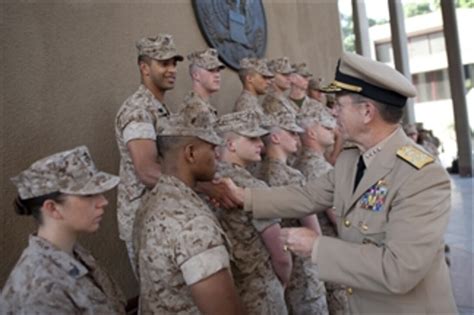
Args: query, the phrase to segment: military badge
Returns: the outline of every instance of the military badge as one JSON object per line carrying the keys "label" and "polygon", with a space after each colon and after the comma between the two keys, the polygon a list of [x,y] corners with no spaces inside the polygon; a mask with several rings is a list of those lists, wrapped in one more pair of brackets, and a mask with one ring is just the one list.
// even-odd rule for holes
{"label": "military badge", "polygon": [[361,208],[378,212],[382,211],[386,196],[388,192],[388,188],[387,188],[385,180],[381,179],[375,184],[366,191],[362,197],[359,203]]}
{"label": "military badge", "polygon": [[262,58],[265,54],[267,38],[267,30],[266,19],[263,5],[261,0],[193,0],[192,3],[195,15],[200,29],[209,46],[217,49],[220,58],[231,68],[237,70],[240,68],[240,59],[247,57]]}

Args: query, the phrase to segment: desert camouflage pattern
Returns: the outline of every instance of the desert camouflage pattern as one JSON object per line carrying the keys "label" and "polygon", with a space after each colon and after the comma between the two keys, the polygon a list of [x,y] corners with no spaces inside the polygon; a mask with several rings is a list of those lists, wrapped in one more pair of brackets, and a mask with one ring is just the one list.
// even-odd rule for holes
{"label": "desert camouflage pattern", "polygon": [[119,173],[121,182],[118,187],[117,198],[117,213],[119,233],[120,238],[128,244],[129,251],[129,255],[133,255],[133,251],[131,242],[133,223],[136,211],[140,205],[141,199],[148,191],[145,186],[139,179],[135,171],[127,144],[128,141],[140,139],[156,140],[156,127],[161,118],[171,115],[166,106],[158,101],[153,95],[144,85],[140,85],[137,91],[125,101],[118,111],[115,121],[115,131],[116,139],[120,155],[120,166]]}
{"label": "desert camouflage pattern", "polygon": [[[298,112],[298,116],[301,117],[318,117],[320,112],[324,110],[329,110],[323,104],[318,101],[313,99],[306,96]],[[297,106],[296,103],[295,106]]]}
{"label": "desert camouflage pattern", "polygon": [[166,34],[159,34],[155,37],[142,38],[136,42],[136,47],[138,51],[138,56],[147,56],[154,59],[159,60],[165,60],[175,58],[181,62],[184,58],[178,54],[172,35]]}
{"label": "desert camouflage pattern", "polygon": [[285,95],[278,95],[275,91],[273,87],[270,87],[262,102],[262,107],[265,114],[269,115],[275,112],[280,112],[278,111],[284,110],[296,115],[298,109],[293,105],[291,101],[286,98]]}
{"label": "desert camouflage pattern", "polygon": [[[305,177],[307,181],[311,181],[315,180],[329,171],[334,167],[326,160],[322,154],[318,154],[305,148],[302,154],[296,162],[295,167],[300,170]],[[329,310],[329,314],[333,315],[338,314],[348,314],[349,310],[347,292],[345,286],[331,282],[325,282],[327,304]],[[317,217],[323,234],[326,236],[337,237],[337,231],[335,227],[329,219],[326,213],[318,213]]]}
{"label": "desert camouflage pattern", "polygon": [[321,90],[323,79],[321,78],[311,78],[308,84],[308,90],[314,90],[318,91]]}
{"label": "desert camouflage pattern", "polygon": [[182,109],[177,113],[159,122],[162,127],[159,129],[159,136],[187,136],[196,137],[202,140],[215,145],[223,145],[223,139],[217,135],[214,129],[217,119],[214,113],[208,109],[194,103],[189,103],[184,105]]}
{"label": "desert camouflage pattern", "polygon": [[88,251],[76,244],[74,250],[74,257],[56,247],[46,240],[32,234],[29,239],[29,245],[24,251],[10,275],[2,291],[2,298],[3,302],[1,312],[3,314],[125,314],[125,299],[120,289],[98,264]]}
{"label": "desert camouflage pattern", "polygon": [[274,75],[270,70],[268,67],[268,60],[264,59],[250,58],[244,58],[240,60],[240,69],[246,69],[253,70],[265,77],[270,77],[268,78],[274,77]]}
{"label": "desert camouflage pattern", "polygon": [[[293,255],[293,268],[290,281],[286,290],[286,298],[289,314],[328,314],[328,308],[325,295],[324,283],[319,280],[319,275],[317,266],[311,263],[311,258],[304,258]],[[303,185],[306,179],[302,173],[281,161],[267,157],[262,161],[261,170],[261,177],[271,186],[298,185]],[[282,219],[282,227],[299,227],[301,223],[296,219]]]}
{"label": "desert camouflage pattern", "polygon": [[246,137],[252,138],[255,137],[260,137],[269,133],[268,130],[261,127],[262,123],[258,113],[254,111],[242,111],[238,112],[235,112],[223,115],[218,120],[216,125],[216,129],[219,133],[234,132]]}
{"label": "desert camouflage pattern", "polygon": [[292,67],[294,69],[294,73],[295,73],[304,77],[312,77],[313,75],[309,69],[306,63],[302,62],[304,63],[293,64]]}
{"label": "desert camouflage pattern", "polygon": [[273,127],[278,127],[291,132],[301,133],[304,132],[304,129],[300,127],[297,123],[297,119],[295,114],[284,110],[280,110],[280,111],[273,112],[269,117],[270,125]]}
{"label": "desert camouflage pattern", "polygon": [[295,72],[295,70],[290,63],[288,58],[286,57],[283,57],[279,58],[268,61],[268,67],[271,72],[275,73],[286,74],[290,74],[294,72]]}
{"label": "desert camouflage pattern", "polygon": [[186,93],[186,94],[181,105],[178,106],[178,112],[181,112],[185,107],[192,108],[195,110],[200,111],[208,111],[213,114],[216,119],[217,119],[218,113],[217,109],[211,105],[208,101],[206,101],[200,96],[197,93],[192,90],[191,90]]}
{"label": "desert camouflage pattern", "polygon": [[136,250],[137,264],[137,270],[140,286],[140,309],[142,314],[199,314],[198,308],[194,303],[188,286],[192,285],[208,277],[225,268],[229,268],[229,246],[224,232],[213,213],[192,189],[175,177],[162,174],[143,206],[138,210],[133,235],[134,246]]}
{"label": "desert camouflage pattern", "polygon": [[80,195],[99,194],[111,189],[117,185],[119,181],[119,177],[102,172],[97,169],[86,146],[80,146],[73,149],[57,153],[34,162],[29,168],[23,171],[16,176],[10,179],[16,187],[20,198],[26,199],[43,196],[55,192],[59,192],[67,194]]}
{"label": "desert camouflage pattern", "polygon": [[[287,314],[287,309],[285,304],[283,288],[273,269],[269,253],[260,237],[260,233],[270,226],[279,223],[279,220],[261,220],[253,219],[251,214],[240,209],[214,209],[215,213],[231,242],[233,250],[232,271],[237,289],[248,314]],[[241,187],[268,187],[265,183],[255,178],[245,168],[220,161],[218,165],[218,175],[228,177]]]}
{"label": "desert camouflage pattern", "polygon": [[198,51],[193,52],[186,57],[192,65],[195,65],[204,69],[209,70],[217,69],[221,70],[225,68],[224,64],[219,61],[218,57],[218,53],[216,49],[210,48],[209,49]]}
{"label": "desert camouflage pattern", "polygon": [[261,115],[264,115],[263,110],[263,109],[259,103],[258,97],[254,95],[252,95],[249,91],[245,90],[244,89],[237,99],[234,105],[233,112],[246,111],[253,111],[257,112]]}

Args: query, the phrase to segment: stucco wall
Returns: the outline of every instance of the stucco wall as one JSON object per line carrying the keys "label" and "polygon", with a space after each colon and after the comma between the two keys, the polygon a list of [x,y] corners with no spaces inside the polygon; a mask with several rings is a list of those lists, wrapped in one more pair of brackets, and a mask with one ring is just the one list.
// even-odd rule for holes
{"label": "stucco wall", "polygon": [[[173,33],[179,51],[185,55],[193,49],[202,49],[207,47],[196,23],[190,1],[120,1],[13,1],[1,3],[2,43],[0,165],[1,216],[0,227],[0,285],[2,286],[27,242],[27,235],[36,229],[32,218],[15,216],[11,204],[16,192],[8,178],[25,168],[33,161],[49,154],[83,144],[88,146],[98,167],[112,173],[118,173],[118,155],[113,128],[115,114],[123,100],[136,90],[139,78],[136,63],[135,39],[161,32]],[[264,1],[268,30],[267,57],[271,58],[286,55],[295,61],[306,61],[315,73],[328,79],[332,78],[335,64],[341,50],[339,21],[336,1],[324,0],[299,1],[293,0]],[[138,292],[130,269],[123,244],[119,241],[115,213],[115,192],[107,195],[110,203],[99,232],[81,239],[120,284],[129,298]],[[224,70],[222,89],[212,101],[222,113],[229,111],[241,88],[235,72]],[[172,109],[191,86],[187,72],[187,61],[179,64],[177,87],[166,95],[166,102]]]}

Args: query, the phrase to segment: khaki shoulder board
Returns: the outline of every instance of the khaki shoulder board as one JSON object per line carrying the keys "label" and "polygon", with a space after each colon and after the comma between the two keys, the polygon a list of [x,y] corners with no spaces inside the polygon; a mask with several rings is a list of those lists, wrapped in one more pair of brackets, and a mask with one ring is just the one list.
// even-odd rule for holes
{"label": "khaki shoulder board", "polygon": [[434,162],[434,158],[428,154],[413,146],[409,145],[400,148],[397,152],[397,156],[399,157],[413,166],[418,169],[420,169],[429,164],[433,162]]}

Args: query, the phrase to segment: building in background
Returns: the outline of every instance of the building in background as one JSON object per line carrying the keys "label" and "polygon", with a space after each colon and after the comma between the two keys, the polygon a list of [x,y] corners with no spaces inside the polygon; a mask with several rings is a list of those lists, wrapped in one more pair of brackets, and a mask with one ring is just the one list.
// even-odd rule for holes
{"label": "building in background", "polygon": [[[447,59],[441,11],[439,10],[432,13],[406,18],[405,23],[408,43],[409,63],[413,83],[416,87],[417,93],[414,106],[416,121],[423,122],[425,128],[433,130],[436,136],[440,138],[442,145],[440,159],[445,166],[449,166],[457,154],[454,126],[453,108],[450,91]],[[461,47],[461,54],[464,66],[470,126],[472,131],[474,124],[474,43],[472,39],[474,28],[474,9],[457,9],[458,28]],[[394,66],[394,60],[391,39],[390,23],[371,26],[369,32],[372,54],[378,60]]]}

